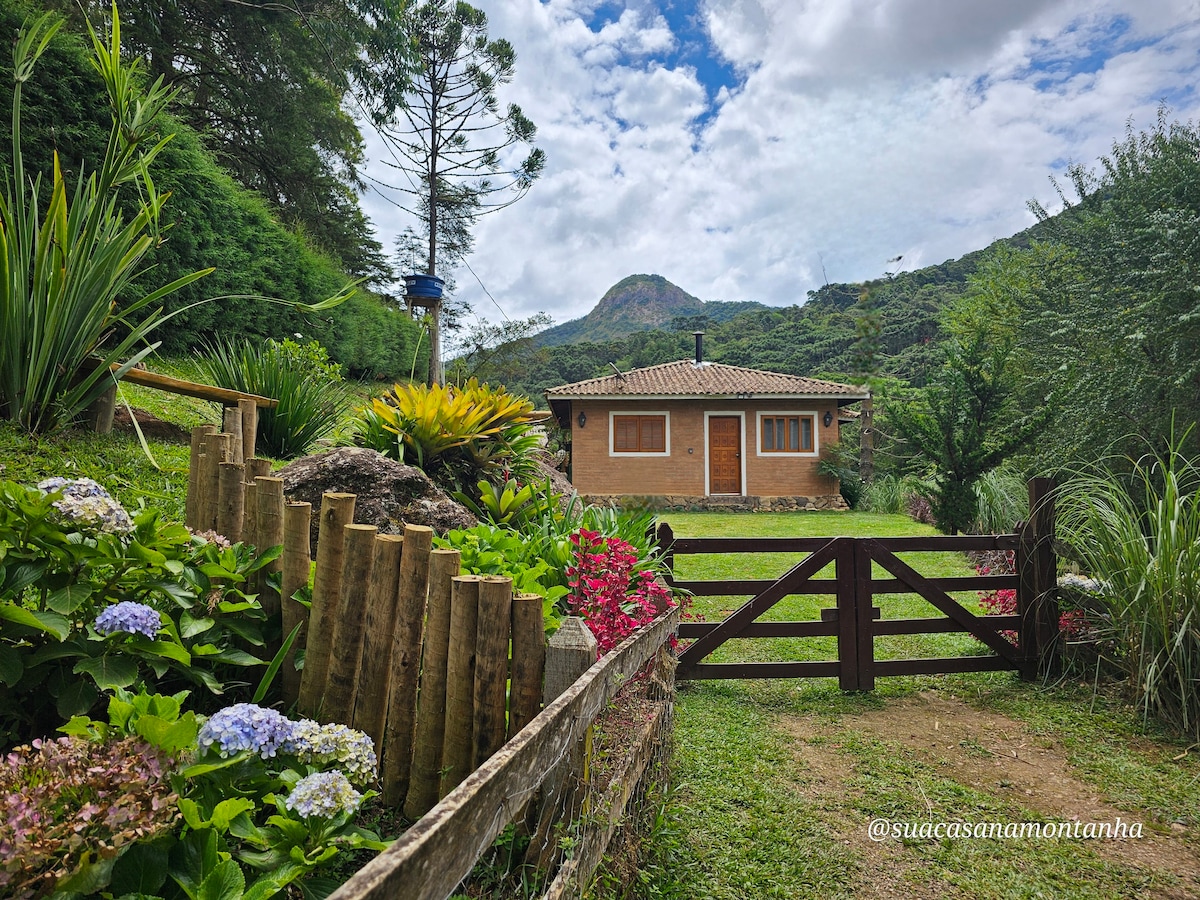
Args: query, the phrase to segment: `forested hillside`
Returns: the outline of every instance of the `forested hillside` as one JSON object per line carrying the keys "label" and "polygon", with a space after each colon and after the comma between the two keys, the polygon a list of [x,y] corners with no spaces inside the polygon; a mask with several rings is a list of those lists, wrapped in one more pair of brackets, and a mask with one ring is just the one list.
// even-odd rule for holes
{"label": "forested hillside", "polygon": [[[396,378],[413,371],[414,355],[421,357],[419,328],[406,312],[363,288],[351,300],[322,314],[302,314],[290,308],[246,298],[261,296],[312,304],[337,293],[355,276],[373,270],[367,258],[379,249],[367,232],[349,235],[341,255],[321,250],[312,239],[316,233],[299,215],[265,198],[250,175],[241,184],[222,166],[202,136],[178,118],[166,117],[159,124],[160,135],[173,137],[154,163],[153,174],[158,190],[172,194],[164,207],[166,239],[150,256],[154,267],[136,290],[147,291],[193,271],[213,267],[215,271],[169,298],[168,309],[183,310],[152,338],[163,342],[163,352],[182,353],[220,336],[290,337],[296,334],[323,342],[334,359],[355,374]],[[25,88],[23,141],[27,171],[48,176],[56,152],[70,184],[102,160],[110,122],[108,107],[99,78],[88,63],[89,48],[75,21],[58,34]],[[0,0],[0,29],[10,36],[41,9],[15,0]],[[335,208],[325,208],[324,218],[338,227],[365,228],[365,219]],[[7,109],[12,98],[12,65],[7,53],[0,62],[0,99]],[[137,34],[138,14],[151,15],[159,6],[131,10],[130,28]],[[9,142],[0,140],[0,164],[10,168]],[[247,140],[244,151],[269,156],[256,140]],[[329,202],[347,198],[344,188],[330,185]],[[230,298],[195,306],[198,301],[213,297]],[[186,113],[191,107],[177,102],[175,109]]]}
{"label": "forested hillside", "polygon": [[[550,341],[539,333],[532,342],[533,348],[505,371],[492,371],[487,376],[508,380],[510,387],[537,399],[547,387],[611,373],[610,363],[624,370],[685,358],[694,353],[693,331],[705,331],[705,357],[713,361],[793,374],[848,378],[856,372],[852,354],[864,295],[876,306],[882,329],[879,374],[901,379],[918,386],[924,383],[929,366],[937,364],[936,344],[944,334],[941,322],[947,309],[966,293],[968,278],[988,251],[980,251],[946,263],[861,284],[830,284],[810,293],[805,304],[785,307],[698,301],[659,276],[632,276],[615,284],[589,315],[549,330]],[[596,334],[596,327],[613,318],[625,323],[625,336],[610,340],[579,340],[562,344],[563,336]],[[647,326],[646,319],[661,321],[665,308],[676,313],[659,327]],[[662,298],[688,298],[669,307]],[[642,330],[631,331],[630,325],[642,318]],[[649,311],[637,311],[648,298]]]}

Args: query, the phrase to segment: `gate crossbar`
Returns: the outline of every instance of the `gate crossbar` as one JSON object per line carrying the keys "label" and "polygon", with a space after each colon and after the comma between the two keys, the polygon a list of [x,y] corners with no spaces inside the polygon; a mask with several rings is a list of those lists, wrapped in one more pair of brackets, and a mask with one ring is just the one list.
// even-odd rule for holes
{"label": "gate crossbar", "polygon": [[863,544],[871,558],[953,620],[964,630],[984,643],[1016,668],[1022,668],[1024,660],[1023,652],[1001,636],[995,623],[988,622],[965,609],[947,593],[872,539],[863,539]]}
{"label": "gate crossbar", "polygon": [[725,619],[715,628],[692,643],[679,657],[679,667],[684,668],[695,665],[722,643],[738,635],[758,617],[794,591],[794,587],[810,578],[835,559],[839,538],[833,538],[787,572]]}

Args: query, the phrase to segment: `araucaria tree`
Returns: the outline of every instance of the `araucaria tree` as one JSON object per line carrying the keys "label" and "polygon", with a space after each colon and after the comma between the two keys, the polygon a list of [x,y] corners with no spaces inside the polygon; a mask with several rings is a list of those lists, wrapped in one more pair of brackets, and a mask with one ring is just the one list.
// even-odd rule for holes
{"label": "araucaria tree", "polygon": [[1012,340],[982,327],[971,334],[949,341],[945,347],[945,366],[933,376],[916,401],[908,404],[893,403],[888,412],[893,428],[932,469],[934,486],[930,498],[936,528],[949,535],[968,530],[977,517],[978,503],[973,489],[978,480],[1029,440],[1044,423],[1050,412],[1046,405],[1032,415],[1022,416],[1014,401],[1016,380],[1010,367]]}
{"label": "araucaria tree", "polygon": [[[472,249],[472,229],[479,215],[506,207],[524,195],[543,169],[544,152],[531,146],[537,129],[514,103],[502,110],[496,95],[497,87],[512,80],[516,55],[508,40],[488,38],[486,14],[467,3],[427,0],[410,8],[408,29],[416,46],[417,61],[403,103],[394,112],[386,111],[379,126],[397,155],[393,164],[406,175],[407,184],[398,186],[410,198],[403,208],[419,222],[426,275],[448,274]],[[441,383],[440,304],[432,309],[429,383]]]}

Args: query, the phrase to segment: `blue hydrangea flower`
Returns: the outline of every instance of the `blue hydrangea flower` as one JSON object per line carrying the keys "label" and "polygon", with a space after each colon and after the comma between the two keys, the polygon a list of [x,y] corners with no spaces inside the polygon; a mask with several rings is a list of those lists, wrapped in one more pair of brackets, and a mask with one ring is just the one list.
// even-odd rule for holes
{"label": "blue hydrangea flower", "polygon": [[68,479],[56,476],[38,482],[37,488],[47,493],[61,492],[61,498],[53,502],[53,506],[67,519],[74,523],[94,527],[99,530],[119,534],[128,534],[134,527],[132,520],[126,511],[100,484],[89,478]]}
{"label": "blue hydrangea flower", "polygon": [[294,751],[294,734],[295,724],[277,711],[248,703],[240,703],[220,710],[208,719],[198,734],[198,745],[202,754],[215,745],[223,758],[247,750],[257,752],[264,759],[276,756],[280,752],[289,753]]}
{"label": "blue hydrangea flower", "polygon": [[377,759],[372,738],[364,733],[341,724],[322,725],[315,721],[306,719],[296,722],[294,735],[295,741],[295,751],[300,761],[307,764],[322,765],[335,762],[357,784],[364,785],[373,782],[377,776]]}
{"label": "blue hydrangea flower", "polygon": [[354,812],[362,801],[362,795],[352,787],[345,775],[337,770],[309,775],[299,781],[284,802],[285,807],[305,818],[314,817],[323,817],[330,818],[342,812]]}
{"label": "blue hydrangea flower", "polygon": [[158,611],[147,605],[129,601],[123,601],[105,608],[97,617],[94,624],[96,631],[102,635],[108,635],[117,632],[132,634],[140,634],[153,639],[161,628],[161,618]]}

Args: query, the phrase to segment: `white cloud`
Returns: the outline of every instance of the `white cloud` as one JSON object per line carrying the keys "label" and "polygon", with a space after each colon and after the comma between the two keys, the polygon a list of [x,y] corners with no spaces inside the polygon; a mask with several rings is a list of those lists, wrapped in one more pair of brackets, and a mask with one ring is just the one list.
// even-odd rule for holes
{"label": "white cloud", "polygon": [[[905,269],[958,256],[1029,225],[1028,198],[1053,199],[1048,179],[1070,160],[1093,164],[1132,119],[1138,128],[1151,124],[1160,97],[1176,97],[1175,117],[1195,117],[1200,103],[1192,90],[1200,61],[1200,13],[1195,2],[1112,0],[701,0],[696,11],[721,59],[735,68],[742,80],[714,98],[695,67],[669,62],[681,42],[656,3],[629,1],[624,12],[594,30],[586,24],[600,4],[567,0],[477,0],[489,14],[492,34],[510,39],[517,51],[517,74],[501,99],[519,103],[539,128],[538,143],[547,153],[546,172],[524,200],[480,221],[471,267],[511,317],[545,310],[560,322],[585,314],[612,283],[634,272],[661,274],[702,299],[750,299],[777,304],[799,302],[822,281],[822,262],[831,281],[878,277],[889,259],[903,252]],[[457,273],[461,294],[487,319],[496,311],[466,270]],[[401,230],[404,220],[376,199],[367,204],[384,238]]]}

